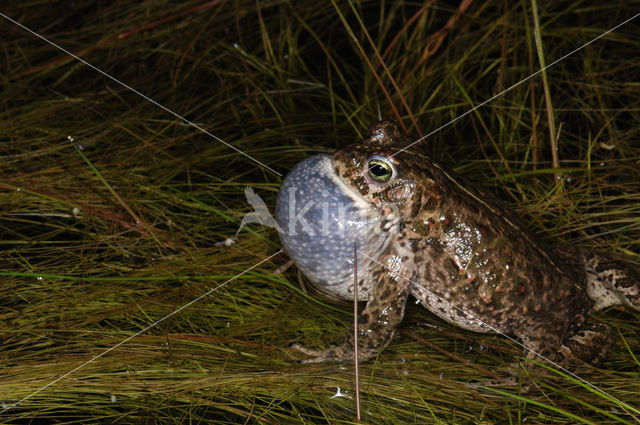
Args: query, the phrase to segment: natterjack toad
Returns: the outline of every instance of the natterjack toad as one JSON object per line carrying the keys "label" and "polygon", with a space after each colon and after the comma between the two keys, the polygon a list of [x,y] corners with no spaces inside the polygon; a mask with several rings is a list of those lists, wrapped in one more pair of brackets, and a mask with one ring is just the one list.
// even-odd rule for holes
{"label": "natterjack toad", "polygon": [[[572,360],[574,356],[587,361],[597,361],[607,337],[598,331],[580,329],[590,312],[619,304],[640,310],[640,273],[637,269],[613,258],[585,250],[556,250],[548,248],[533,234],[494,196],[434,162],[414,149],[402,150],[412,142],[391,122],[379,122],[370,127],[368,137],[333,154],[312,156],[298,164],[284,180],[277,200],[276,213],[281,239],[286,250],[303,273],[322,291],[343,299],[353,299],[353,242],[358,245],[358,299],[368,302],[358,318],[360,360],[370,359],[390,342],[403,316],[408,297],[413,296],[426,308],[443,319],[466,329],[481,332],[497,332],[517,336],[527,348],[527,356],[533,358],[538,354],[552,360]],[[341,345],[322,351],[303,349],[315,361],[345,361],[353,358],[353,333],[349,333]]]}

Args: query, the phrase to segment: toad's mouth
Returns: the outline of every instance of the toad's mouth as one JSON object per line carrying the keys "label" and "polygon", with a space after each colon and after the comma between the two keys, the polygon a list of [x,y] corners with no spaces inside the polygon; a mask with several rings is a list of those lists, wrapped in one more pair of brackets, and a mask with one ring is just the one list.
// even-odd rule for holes
{"label": "toad's mouth", "polygon": [[[348,288],[352,289],[354,241],[362,252],[376,254],[385,244],[386,239],[381,231],[382,211],[378,208],[361,198],[343,182],[334,172],[331,156],[326,154],[318,154],[305,159],[295,166],[283,181],[278,196],[276,206],[276,219],[281,240],[285,249],[301,271],[315,284],[324,291],[345,299],[353,299]],[[358,265],[360,270],[366,270],[368,261],[364,258],[359,258]]]}

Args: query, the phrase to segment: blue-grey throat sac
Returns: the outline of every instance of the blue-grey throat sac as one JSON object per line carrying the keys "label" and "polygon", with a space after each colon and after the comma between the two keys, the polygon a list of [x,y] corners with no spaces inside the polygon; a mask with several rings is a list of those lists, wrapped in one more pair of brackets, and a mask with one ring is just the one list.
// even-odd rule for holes
{"label": "blue-grey throat sac", "polygon": [[[276,218],[279,234],[283,245],[288,254],[307,278],[324,292],[342,299],[353,300],[353,273],[354,241],[360,251],[366,253],[374,253],[383,247],[385,238],[379,232],[381,212],[372,205],[366,202],[344,184],[333,170],[331,155],[319,154],[305,159],[296,165],[284,179],[279,192],[276,205]],[[363,271],[371,265],[371,260],[365,256],[358,254],[358,268]],[[367,292],[358,294],[359,300],[366,300]]]}

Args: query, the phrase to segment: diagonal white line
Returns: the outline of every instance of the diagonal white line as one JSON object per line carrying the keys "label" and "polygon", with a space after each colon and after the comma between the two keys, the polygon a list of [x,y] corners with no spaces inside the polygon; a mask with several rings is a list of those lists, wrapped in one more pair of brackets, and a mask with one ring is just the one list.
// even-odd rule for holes
{"label": "diagonal white line", "polygon": [[284,251],[280,250],[275,253],[255,264],[249,268],[238,274],[178,308],[169,314],[156,321],[139,331],[131,335],[125,339],[97,355],[86,361],[80,365],[57,378],[30,394],[0,411],[0,415],[51,386],[103,356],[129,341],[139,335],[147,331],[172,316],[214,292],[240,276],[248,272]]}
{"label": "diagonal white line", "polygon": [[416,140],[405,147],[390,155],[391,158],[403,151],[420,142],[452,124],[499,97],[525,82],[538,75],[547,69],[553,66],[598,40],[638,17],[640,13],[638,13],[619,24],[606,31],[598,36],[561,57],[520,81],[507,88],[502,91],[448,122],[424,136]]}
{"label": "diagonal white line", "polygon": [[99,73],[138,95],[179,119],[190,125],[244,156],[260,165],[278,176],[282,177],[282,174],[278,172],[256,159],[230,144],[182,116],[162,105],[151,98],[140,92],[130,86],[107,73],[55,43],[11,18],[0,12],[2,17],[42,40],[67,54],[91,68]]}
{"label": "diagonal white line", "polygon": [[[443,302],[447,304],[456,310],[486,326],[494,332],[521,346],[526,350],[541,358],[563,372],[582,382],[588,386],[614,400],[623,406],[636,413],[640,413],[637,409],[623,402],[579,376],[556,363],[550,359],[538,353],[521,342],[514,338],[502,332],[496,328],[471,314],[447,300],[431,291],[423,287],[423,289]],[[360,250],[357,251],[359,253],[386,269],[388,269],[388,267]],[[421,285],[415,281],[394,271],[393,274],[402,278],[415,285]]]}
{"label": "diagonal white line", "polygon": [[[30,394],[18,401],[9,405],[0,411],[0,415],[32,397],[105,355],[139,335],[145,332],[172,316],[212,293],[238,277],[244,274],[277,255],[284,251],[280,250],[270,256],[201,295],[139,331],[131,335],[115,345],[86,361],[80,365],[57,378]],[[268,166],[233,146],[201,127],[169,109],[123,82],[110,75],[88,62],[41,35],[0,12],[2,17],[49,44],[69,55],[79,61],[106,77],[133,92],[167,112],[220,142],[279,176],[283,175]]]}

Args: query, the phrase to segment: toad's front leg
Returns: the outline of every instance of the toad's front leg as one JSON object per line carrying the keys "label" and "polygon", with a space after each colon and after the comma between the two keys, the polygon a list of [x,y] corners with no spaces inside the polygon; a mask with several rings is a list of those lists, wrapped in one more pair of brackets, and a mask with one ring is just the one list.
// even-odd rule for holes
{"label": "toad's front leg", "polygon": [[[381,271],[364,310],[358,315],[358,361],[365,361],[376,356],[378,352],[387,346],[393,337],[396,329],[403,317],[406,303],[409,292],[409,283],[404,279],[391,276],[387,271]],[[325,362],[341,362],[353,360],[354,356],[354,335],[353,327],[340,346],[333,346],[325,350],[313,350],[294,344],[293,348],[313,357],[302,361],[306,363]]]}

